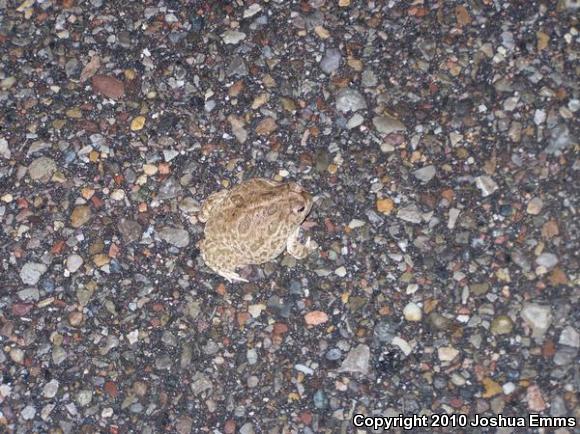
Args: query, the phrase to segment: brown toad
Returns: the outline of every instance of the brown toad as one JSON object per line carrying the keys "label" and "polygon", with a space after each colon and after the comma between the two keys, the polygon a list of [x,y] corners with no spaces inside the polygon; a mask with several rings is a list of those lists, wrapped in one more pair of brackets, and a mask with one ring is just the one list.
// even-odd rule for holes
{"label": "brown toad", "polygon": [[254,178],[240,184],[229,190],[225,189],[211,194],[203,204],[199,217],[200,221],[205,222],[204,239],[198,243],[201,255],[206,265],[218,274],[230,281],[248,281],[235,272],[236,268],[252,264],[260,264],[275,258],[287,249],[288,253],[298,259],[306,257],[308,252],[316,248],[315,243],[308,238],[305,244],[299,243],[300,226],[310,212],[312,205],[312,196],[299,185],[293,182],[282,183],[262,178]]}

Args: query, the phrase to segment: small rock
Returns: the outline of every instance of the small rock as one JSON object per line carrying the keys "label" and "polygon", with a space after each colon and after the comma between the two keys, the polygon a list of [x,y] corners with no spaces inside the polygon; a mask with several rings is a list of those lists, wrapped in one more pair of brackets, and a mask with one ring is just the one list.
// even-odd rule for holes
{"label": "small rock", "polygon": [[559,261],[558,257],[554,254],[552,253],[547,252],[540,254],[536,259],[536,263],[540,266],[542,266],[549,270],[550,269],[551,269],[557,265]]}
{"label": "small rock", "polygon": [[364,121],[364,117],[358,113],[356,113],[348,120],[347,125],[346,125],[348,129],[352,129],[357,127],[361,125]]}
{"label": "small rock", "polygon": [[394,208],[394,202],[392,199],[388,198],[384,198],[382,199],[378,199],[376,203],[377,212],[378,211],[387,215],[391,213]]}
{"label": "small rock", "polygon": [[74,228],[78,228],[82,226],[90,220],[91,216],[91,210],[88,206],[84,205],[79,205],[73,209],[71,216],[71,226]]}
{"label": "small rock", "polygon": [[20,364],[23,362],[25,353],[22,349],[18,348],[12,348],[12,349],[9,354],[12,361],[18,364]]}
{"label": "small rock", "polygon": [[146,119],[144,116],[136,116],[131,122],[130,127],[131,131],[140,131],[144,127]]}
{"label": "small rock", "polygon": [[488,377],[487,377],[482,380],[482,383],[484,387],[484,392],[482,393],[482,397],[487,399],[497,395],[503,392],[503,389],[500,384],[499,384],[490,378]]}
{"label": "small rock", "polygon": [[29,404],[22,409],[21,414],[20,412],[21,416],[24,420],[33,420],[36,414],[36,408],[32,405]]}
{"label": "small rock", "polygon": [[566,326],[562,331],[560,335],[559,342],[561,345],[565,345],[576,348],[580,347],[580,335],[573,326]]}
{"label": "small rock", "polygon": [[40,278],[47,270],[47,266],[41,263],[27,262],[22,268],[20,272],[20,277],[23,283],[29,285],[33,285],[37,284]]}
{"label": "small rock", "polygon": [[266,136],[270,134],[276,130],[277,129],[277,125],[275,120],[271,117],[267,117],[260,121],[255,130],[258,135]]}
{"label": "small rock", "polygon": [[330,48],[325,51],[325,53],[320,62],[320,66],[323,72],[329,75],[338,70],[341,60],[341,51],[335,48]]}
{"label": "small rock", "polygon": [[351,349],[344,361],[342,363],[339,372],[358,372],[365,375],[369,372],[370,350],[368,346],[363,344],[359,344],[356,348]]}
{"label": "small rock", "polygon": [[378,132],[387,135],[395,132],[399,132],[406,131],[406,127],[402,122],[395,118],[388,116],[375,116],[372,120],[373,124]]}
{"label": "small rock", "polygon": [[71,273],[75,272],[81,267],[83,263],[83,259],[80,255],[76,254],[72,254],[67,258],[66,263],[67,270]]}
{"label": "small rock", "polygon": [[538,215],[541,211],[543,207],[543,201],[539,197],[535,197],[529,201],[527,207],[527,213],[533,215]]}
{"label": "small rock", "polygon": [[248,422],[246,423],[240,427],[239,434],[255,434],[255,430],[254,425],[250,422]]}
{"label": "small rock", "polygon": [[57,394],[59,386],[59,384],[58,380],[54,379],[53,379],[44,385],[43,390],[43,396],[46,398],[53,398]]}
{"label": "small rock", "polygon": [[439,347],[438,350],[438,356],[440,360],[441,361],[445,362],[449,362],[453,360],[458,356],[459,352],[458,350],[452,347]]}
{"label": "small rock", "polygon": [[87,406],[92,400],[93,392],[90,390],[82,390],[77,394],[76,399],[77,403],[81,406]]}
{"label": "small rock", "polygon": [[254,3],[244,10],[243,15],[244,19],[252,17],[257,14],[262,10],[262,6],[258,3]]}
{"label": "small rock", "polygon": [[397,215],[400,219],[411,223],[418,224],[422,222],[422,214],[418,208],[415,204],[411,204],[399,209]]}
{"label": "small rock", "polygon": [[447,226],[450,230],[454,229],[459,215],[461,211],[459,209],[455,208],[451,208],[449,211],[449,216]]}
{"label": "small rock", "polygon": [[543,341],[544,336],[551,324],[552,320],[552,314],[550,306],[542,305],[534,303],[526,303],[521,312],[521,316],[532,330],[532,337],[539,341]]}
{"label": "small rock", "polygon": [[108,98],[117,100],[123,98],[125,95],[125,88],[123,82],[111,76],[103,75],[94,75],[91,80],[92,87],[95,92],[100,94]]}
{"label": "small rock", "polygon": [[77,327],[81,325],[83,321],[84,317],[81,311],[72,311],[68,316],[68,320],[70,325],[74,327]]}
{"label": "small rock", "polygon": [[189,243],[189,233],[185,229],[177,227],[165,226],[158,231],[158,236],[163,240],[168,243],[180,248],[186,247]]}
{"label": "small rock", "polygon": [[246,38],[246,34],[242,32],[230,30],[228,30],[221,35],[223,41],[227,44],[237,44]]}
{"label": "small rock", "polygon": [[8,141],[4,138],[0,137],[0,157],[4,158],[5,159],[10,159],[11,157],[11,152],[8,146]]}
{"label": "small rock", "polygon": [[351,111],[354,112],[368,108],[367,107],[367,103],[363,95],[358,91],[354,89],[348,88],[344,88],[339,91],[336,96],[336,109],[344,113]]}
{"label": "small rock", "polygon": [[328,316],[325,312],[319,311],[313,311],[308,313],[304,316],[304,317],[306,324],[314,326],[322,324],[327,322],[328,320]]}
{"label": "small rock", "polygon": [[498,188],[497,184],[491,177],[486,175],[483,175],[475,178],[475,183],[477,187],[481,190],[483,197],[486,197],[494,193]]}
{"label": "small rock", "polygon": [[29,167],[28,170],[31,179],[45,183],[49,181],[51,177],[57,168],[55,161],[49,158],[45,157],[39,157],[32,162]]}
{"label": "small rock", "polygon": [[123,238],[123,243],[128,244],[137,241],[141,238],[142,234],[142,228],[140,224],[135,221],[122,218],[118,224],[118,228]]}
{"label": "small rock", "polygon": [[513,329],[513,322],[508,316],[504,315],[500,315],[495,317],[491,324],[490,328],[493,335],[500,335],[507,334],[511,333]]}
{"label": "small rock", "polygon": [[429,182],[435,175],[436,174],[436,170],[435,166],[431,165],[424,167],[414,171],[413,174],[417,179],[425,183]]}
{"label": "small rock", "polygon": [[542,395],[541,391],[537,385],[533,384],[527,388],[527,399],[528,407],[531,411],[536,412],[541,412],[546,409],[546,405]]}
{"label": "small rock", "polygon": [[404,316],[407,321],[416,322],[421,321],[422,317],[422,311],[421,309],[416,303],[410,302],[405,307],[403,311]]}

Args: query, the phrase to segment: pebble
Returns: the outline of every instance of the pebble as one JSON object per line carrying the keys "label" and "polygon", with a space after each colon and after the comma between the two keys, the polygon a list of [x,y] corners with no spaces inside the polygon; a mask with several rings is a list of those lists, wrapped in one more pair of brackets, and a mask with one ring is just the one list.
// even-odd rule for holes
{"label": "pebble", "polygon": [[309,325],[314,326],[319,325],[325,323],[329,320],[328,316],[325,312],[319,311],[314,311],[307,313],[304,317],[306,324]]}
{"label": "pebble", "polygon": [[189,242],[189,235],[188,231],[182,228],[170,226],[163,226],[158,232],[158,236],[163,240],[168,243],[180,248],[188,247]]}
{"label": "pebble", "polygon": [[243,15],[244,19],[252,17],[259,13],[262,9],[262,6],[258,3],[254,3],[244,10]]}
{"label": "pebble", "polygon": [[145,124],[146,120],[147,119],[143,116],[138,116],[131,120],[130,127],[131,131],[138,131],[142,130]]}
{"label": "pebble", "polygon": [[84,389],[86,390],[82,390],[77,394],[76,398],[76,402],[81,406],[86,406],[90,404],[92,400],[93,394],[94,393],[90,390]]}
{"label": "pebble", "polygon": [[541,211],[543,207],[543,202],[541,198],[535,197],[528,202],[527,209],[527,213],[531,215],[538,215]]}
{"label": "pebble", "polygon": [[540,266],[542,266],[549,270],[553,268],[558,264],[559,260],[557,256],[555,254],[547,252],[545,252],[541,254],[536,258],[536,263]]}
{"label": "pebble", "polygon": [[230,30],[229,30],[225,32],[221,35],[221,37],[225,44],[237,44],[246,38],[246,34],[242,32]]}
{"label": "pebble", "polygon": [[2,137],[0,137],[0,157],[4,158],[5,159],[10,159],[11,157],[11,151],[10,151],[8,143],[6,139]]}
{"label": "pebble", "polygon": [[494,318],[491,324],[490,331],[491,329],[492,334],[497,335],[502,335],[511,333],[513,329],[513,323],[509,316],[503,315],[499,315]]}
{"label": "pebble", "polygon": [[83,259],[80,255],[76,254],[73,254],[69,255],[66,261],[66,265],[67,269],[70,273],[73,273],[79,270],[83,263]]}
{"label": "pebble", "polygon": [[377,200],[376,205],[377,211],[387,215],[391,213],[394,208],[394,202],[392,199],[388,198],[383,198],[385,199],[379,199]]}
{"label": "pebble", "polygon": [[458,350],[452,347],[439,347],[438,350],[438,356],[441,362],[449,362],[453,360],[458,356],[459,352]]}
{"label": "pebble", "polygon": [[368,374],[370,365],[370,350],[368,346],[363,344],[359,344],[354,348],[350,350],[347,356],[339,368],[339,372],[350,372],[354,373],[358,372],[364,375]]}
{"label": "pebble", "polygon": [[352,111],[353,112],[366,109],[367,107],[367,103],[363,95],[358,91],[354,89],[348,88],[344,88],[339,91],[336,96],[336,109],[344,113]]}
{"label": "pebble", "polygon": [[45,183],[49,181],[57,168],[55,161],[50,158],[46,157],[39,157],[32,162],[29,167],[28,170],[31,179]]}
{"label": "pebble", "polygon": [[43,388],[43,396],[46,398],[51,398],[55,397],[57,393],[59,388],[59,384],[58,380],[54,379],[52,379],[52,380],[45,384]]}
{"label": "pebble", "polygon": [[36,408],[32,405],[29,404],[22,409],[21,414],[20,412],[21,416],[24,420],[33,420],[36,415]]}
{"label": "pebble", "polygon": [[559,338],[559,344],[576,348],[580,348],[580,335],[574,327],[570,326],[566,326],[562,331]]}
{"label": "pebble", "polygon": [[497,184],[491,177],[486,175],[482,175],[475,178],[475,182],[476,186],[480,189],[483,197],[491,196],[495,191],[499,188]]}
{"label": "pebble", "polygon": [[341,60],[342,56],[340,50],[334,48],[330,48],[325,51],[325,53],[320,62],[320,67],[322,71],[329,75],[337,71],[340,65]]}
{"label": "pebble", "polygon": [[521,316],[532,330],[532,337],[539,341],[543,341],[544,337],[552,322],[552,312],[550,306],[537,304],[538,303],[526,303],[521,312]]}
{"label": "pebble", "polygon": [[422,317],[422,311],[420,307],[415,303],[411,302],[406,305],[403,311],[404,316],[407,321],[416,322],[421,321]]}
{"label": "pebble", "polygon": [[406,131],[406,127],[402,122],[395,118],[388,116],[376,116],[371,120],[374,126],[378,132],[386,135],[397,132],[402,132]]}
{"label": "pebble", "polygon": [[41,263],[27,262],[21,269],[20,273],[20,277],[23,283],[29,285],[36,285],[40,279],[40,277],[48,270],[47,266]]}
{"label": "pebble", "polygon": [[435,166],[431,165],[429,165],[414,171],[413,174],[417,179],[425,183],[429,182],[436,174],[436,170]]}
{"label": "pebble", "polygon": [[10,357],[12,361],[18,364],[20,364],[23,362],[25,353],[24,352],[24,351],[19,348],[12,348],[10,352]]}
{"label": "pebble", "polygon": [[398,209],[397,217],[407,222],[418,224],[422,222],[422,215],[423,215],[415,204],[412,204]]}
{"label": "pebble", "polygon": [[94,75],[91,80],[92,87],[95,92],[100,94],[108,98],[117,100],[123,98],[125,95],[125,88],[124,83],[120,80],[114,77],[105,75]]}
{"label": "pebble", "polygon": [[88,222],[91,218],[92,214],[91,210],[88,206],[84,205],[79,205],[74,208],[71,214],[71,226],[74,228],[79,228]]}

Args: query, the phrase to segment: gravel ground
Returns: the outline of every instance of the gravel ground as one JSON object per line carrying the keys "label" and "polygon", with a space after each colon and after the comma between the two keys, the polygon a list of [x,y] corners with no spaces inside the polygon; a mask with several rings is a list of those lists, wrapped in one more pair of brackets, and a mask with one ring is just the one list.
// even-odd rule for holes
{"label": "gravel ground", "polygon": [[[506,1],[254,0],[108,2],[103,0],[0,0],[0,433],[350,433],[354,414],[374,416],[449,414],[580,416],[578,208],[578,11],[576,1]],[[209,193],[255,176],[298,181],[317,198],[305,228],[321,249],[302,262],[287,255],[251,270],[248,284],[231,284],[208,272],[195,247],[204,227],[197,219],[200,204]],[[471,428],[470,432],[512,432],[511,428]],[[575,428],[560,428],[557,434],[573,433]]]}

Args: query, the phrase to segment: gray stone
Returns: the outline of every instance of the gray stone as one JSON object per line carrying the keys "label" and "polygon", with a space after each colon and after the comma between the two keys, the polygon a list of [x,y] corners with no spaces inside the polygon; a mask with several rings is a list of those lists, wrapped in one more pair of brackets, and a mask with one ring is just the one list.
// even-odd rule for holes
{"label": "gray stone", "polygon": [[547,252],[545,252],[541,254],[536,258],[536,262],[539,266],[543,266],[547,269],[551,269],[557,265],[559,261],[558,257],[555,254]]}
{"label": "gray stone", "polygon": [[48,182],[55,171],[57,167],[55,161],[47,157],[39,157],[33,161],[30,165],[28,169],[30,177],[36,181],[44,182]]}
{"label": "gray stone", "polygon": [[58,380],[54,379],[53,379],[44,385],[43,390],[43,396],[46,398],[53,398],[57,393],[59,388],[59,384]]}
{"label": "gray stone", "polygon": [[534,303],[526,303],[521,312],[521,316],[532,330],[532,335],[537,341],[542,342],[546,333],[552,322],[552,314],[550,306],[542,305]]}
{"label": "gray stone", "polygon": [[20,272],[20,277],[23,283],[29,285],[33,285],[37,284],[40,278],[47,270],[47,266],[41,263],[27,262],[22,268]]}
{"label": "gray stone", "polygon": [[237,44],[246,38],[246,34],[242,32],[230,30],[229,30],[225,32],[221,35],[221,37],[225,44]]}
{"label": "gray stone", "polygon": [[377,79],[375,74],[374,71],[368,69],[364,71],[363,72],[361,76],[361,82],[364,87],[372,87],[376,86],[377,83]]}
{"label": "gray stone", "polygon": [[378,132],[384,134],[390,134],[395,132],[399,132],[406,131],[406,127],[402,122],[395,118],[388,116],[383,115],[373,117],[372,122]]}
{"label": "gray stone", "polygon": [[580,347],[580,336],[574,327],[570,326],[566,326],[561,332],[559,340],[559,344],[568,346],[576,348]]}
{"label": "gray stone", "polygon": [[436,170],[435,166],[431,165],[429,165],[414,171],[413,174],[417,179],[425,183],[429,182],[435,175],[436,174]]}
{"label": "gray stone", "polygon": [[209,377],[205,374],[201,372],[196,372],[191,379],[191,383],[190,387],[194,395],[199,395],[205,391],[213,389],[213,385]]}
{"label": "gray stone", "polygon": [[189,243],[189,236],[188,231],[182,228],[169,226],[163,226],[158,232],[159,237],[166,242],[180,248],[186,247]]}
{"label": "gray stone", "polygon": [[370,350],[368,346],[363,344],[359,344],[356,348],[351,349],[344,361],[342,363],[339,372],[357,372],[365,375],[368,374],[369,369],[370,355]]}
{"label": "gray stone", "polygon": [[76,401],[79,405],[84,407],[91,403],[93,395],[93,394],[92,390],[84,389],[86,390],[82,390],[77,394],[76,399]]}
{"label": "gray stone", "polygon": [[344,88],[339,91],[336,96],[336,109],[344,113],[351,111],[354,112],[368,108],[366,100],[362,94],[358,91],[354,89],[348,88]]}
{"label": "gray stone", "polygon": [[226,76],[232,76],[236,75],[242,77],[248,75],[248,69],[242,57],[238,55],[232,57],[232,59],[228,65],[226,69]]}
{"label": "gray stone", "polygon": [[498,188],[497,184],[491,177],[486,175],[483,175],[475,178],[475,183],[477,187],[481,190],[483,197],[486,197],[494,193]]}
{"label": "gray stone", "polygon": [[35,417],[36,413],[36,408],[32,405],[29,404],[22,409],[21,413],[21,417],[25,420],[31,420]]}
{"label": "gray stone", "polygon": [[397,213],[397,217],[403,220],[411,223],[418,224],[422,222],[422,214],[418,208],[415,204],[411,204],[406,206],[399,209]]}
{"label": "gray stone", "polygon": [[142,228],[140,224],[135,221],[123,218],[119,221],[118,228],[123,238],[124,243],[128,244],[137,241],[141,238],[142,234]]}
{"label": "gray stone", "polygon": [[320,67],[322,71],[329,75],[338,70],[342,58],[340,50],[334,48],[330,48],[325,51],[325,53],[320,62]]}
{"label": "gray stone", "polygon": [[0,137],[0,157],[4,158],[5,159],[10,159],[11,157],[11,152],[9,148],[7,140],[4,138]]}
{"label": "gray stone", "polygon": [[549,144],[544,151],[549,154],[553,154],[558,153],[562,151],[571,146],[574,141],[573,137],[571,137],[569,129],[567,125],[563,124],[559,124],[550,131],[550,135]]}
{"label": "gray stone", "polygon": [[66,265],[67,269],[70,273],[73,273],[77,271],[81,267],[83,263],[83,259],[80,255],[76,254],[72,254],[70,255],[69,255],[66,261]]}

